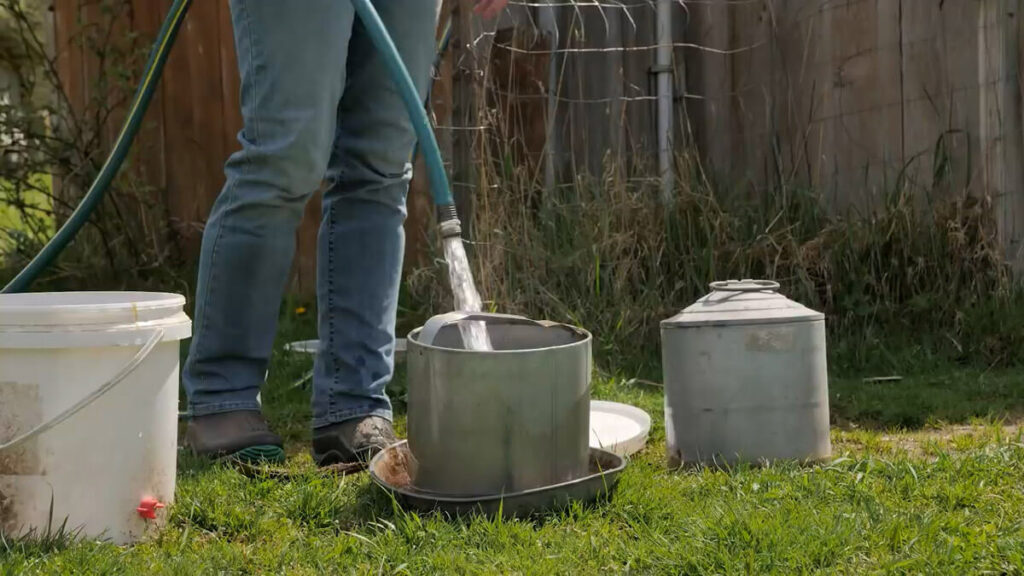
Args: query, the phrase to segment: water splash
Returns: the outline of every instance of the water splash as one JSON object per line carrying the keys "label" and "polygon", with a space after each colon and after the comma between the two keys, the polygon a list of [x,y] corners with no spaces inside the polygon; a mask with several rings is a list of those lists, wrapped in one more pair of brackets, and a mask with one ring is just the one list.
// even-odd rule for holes
{"label": "water splash", "polygon": [[[482,311],[482,300],[476,289],[461,236],[446,237],[443,242],[445,259],[448,265],[451,288],[454,296],[455,309],[459,311],[476,312]],[[485,322],[460,322],[459,327],[463,338],[464,346],[467,350],[489,351],[493,349]]]}

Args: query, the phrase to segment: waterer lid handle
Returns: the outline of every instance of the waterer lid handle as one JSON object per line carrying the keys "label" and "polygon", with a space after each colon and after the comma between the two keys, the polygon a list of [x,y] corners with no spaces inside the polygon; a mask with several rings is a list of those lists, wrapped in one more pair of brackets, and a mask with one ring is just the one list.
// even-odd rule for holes
{"label": "waterer lid handle", "polygon": [[728,292],[752,292],[769,291],[773,292],[780,289],[780,285],[778,282],[766,280],[757,280],[746,279],[742,280],[732,280],[712,282],[710,285],[711,291]]}
{"label": "waterer lid handle", "polygon": [[524,324],[544,327],[547,324],[521,316],[504,314],[476,312],[455,311],[431,317],[424,325],[417,340],[421,343],[427,345],[433,345],[434,341],[440,330],[446,326],[462,321],[494,321],[505,324]]}

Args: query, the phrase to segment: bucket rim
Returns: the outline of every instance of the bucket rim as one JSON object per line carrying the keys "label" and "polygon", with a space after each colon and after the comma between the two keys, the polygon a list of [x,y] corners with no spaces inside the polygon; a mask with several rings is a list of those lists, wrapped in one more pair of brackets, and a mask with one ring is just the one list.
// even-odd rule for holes
{"label": "bucket rim", "polygon": [[170,320],[183,313],[186,300],[184,296],[174,293],[131,291],[72,291],[68,292],[37,292],[14,294],[0,294],[0,327],[89,326],[139,324]]}
{"label": "bucket rim", "polygon": [[546,351],[554,351],[568,349],[593,342],[593,335],[585,329],[567,324],[553,322],[547,328],[557,327],[569,330],[584,337],[580,340],[566,344],[551,346],[510,350],[471,350],[452,348],[422,343],[417,339],[423,328],[418,327],[409,332],[406,338],[408,354],[414,346],[429,350],[455,354],[476,355],[513,355]]}

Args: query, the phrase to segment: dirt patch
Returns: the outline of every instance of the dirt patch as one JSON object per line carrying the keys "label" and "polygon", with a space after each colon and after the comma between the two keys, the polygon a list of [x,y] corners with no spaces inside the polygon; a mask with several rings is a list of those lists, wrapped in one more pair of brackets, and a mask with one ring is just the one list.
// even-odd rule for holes
{"label": "dirt patch", "polygon": [[987,445],[1018,441],[1024,433],[1024,423],[1013,423],[1002,425],[951,425],[915,431],[882,433],[855,429],[840,430],[834,438],[834,447],[842,450],[847,449],[859,452],[864,451],[908,456],[933,460],[941,454],[950,454],[980,448]]}
{"label": "dirt patch", "polygon": [[913,455],[924,456],[934,456],[936,451],[955,452],[974,445],[1016,438],[1020,436],[1022,428],[1019,424],[999,426],[980,426],[958,425],[904,434],[892,434],[882,435],[880,439],[895,448]]}

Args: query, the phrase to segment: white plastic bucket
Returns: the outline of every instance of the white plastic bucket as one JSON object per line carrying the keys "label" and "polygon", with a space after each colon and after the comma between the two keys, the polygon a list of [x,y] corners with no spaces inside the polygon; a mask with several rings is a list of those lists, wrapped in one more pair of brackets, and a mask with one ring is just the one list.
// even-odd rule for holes
{"label": "white plastic bucket", "polygon": [[136,541],[167,515],[163,507],[172,502],[175,488],[179,370],[179,341],[191,336],[191,322],[183,310],[185,298],[174,294],[125,292],[0,294],[0,532],[12,536],[39,534],[64,526],[83,537],[108,539],[120,545]]}

